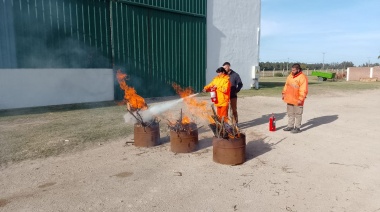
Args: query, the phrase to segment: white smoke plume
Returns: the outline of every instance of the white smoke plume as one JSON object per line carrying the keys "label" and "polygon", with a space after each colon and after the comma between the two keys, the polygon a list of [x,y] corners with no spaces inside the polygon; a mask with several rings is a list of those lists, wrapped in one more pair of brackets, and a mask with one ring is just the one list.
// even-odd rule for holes
{"label": "white smoke plume", "polygon": [[[147,110],[139,111],[139,113],[141,116],[144,122],[147,122],[151,120],[155,117],[163,113],[172,108],[185,99],[183,98],[181,98],[177,100],[173,100],[157,104],[154,105],[148,108]],[[135,124],[137,121],[130,113],[126,113],[124,116],[124,119],[126,123]],[[199,94],[200,93],[196,93],[186,97],[184,98],[191,98]]]}

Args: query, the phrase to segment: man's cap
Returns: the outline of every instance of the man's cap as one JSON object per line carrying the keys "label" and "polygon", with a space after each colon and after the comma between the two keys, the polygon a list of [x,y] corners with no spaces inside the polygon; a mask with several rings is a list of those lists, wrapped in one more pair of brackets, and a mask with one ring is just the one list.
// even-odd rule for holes
{"label": "man's cap", "polygon": [[231,66],[229,62],[225,62],[224,61],[223,66],[227,65]]}

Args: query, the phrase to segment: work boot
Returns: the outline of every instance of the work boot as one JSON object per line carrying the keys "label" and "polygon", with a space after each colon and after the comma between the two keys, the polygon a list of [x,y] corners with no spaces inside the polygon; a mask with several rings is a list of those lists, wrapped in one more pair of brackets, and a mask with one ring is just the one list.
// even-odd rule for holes
{"label": "work boot", "polygon": [[291,131],[295,128],[289,127],[287,127],[282,130],[286,131]]}
{"label": "work boot", "polygon": [[295,127],[291,132],[292,133],[296,134],[294,133],[300,133],[301,132],[300,128]]}

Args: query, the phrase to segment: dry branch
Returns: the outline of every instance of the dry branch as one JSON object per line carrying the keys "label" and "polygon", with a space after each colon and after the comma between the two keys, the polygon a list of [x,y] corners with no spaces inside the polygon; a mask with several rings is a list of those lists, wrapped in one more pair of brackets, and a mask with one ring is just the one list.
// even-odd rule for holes
{"label": "dry branch", "polygon": [[[216,137],[221,138],[236,138],[240,136],[240,133],[235,121],[234,122],[234,118],[230,116],[229,120],[232,120],[232,124],[229,124],[227,119],[226,121],[225,118],[226,117],[222,117],[220,121],[220,117],[216,115],[215,109],[213,105],[211,105],[212,110],[214,115],[211,116],[215,123],[213,124],[209,124],[209,126],[213,132]],[[230,110],[230,114],[232,114],[231,112]]]}

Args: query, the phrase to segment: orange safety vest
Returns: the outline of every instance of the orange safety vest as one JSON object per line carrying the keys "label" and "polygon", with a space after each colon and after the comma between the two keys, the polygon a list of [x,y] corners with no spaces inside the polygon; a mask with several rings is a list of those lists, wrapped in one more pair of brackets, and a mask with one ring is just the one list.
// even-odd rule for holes
{"label": "orange safety vest", "polygon": [[308,78],[301,72],[300,72],[294,76],[291,74],[288,76],[284,87],[282,93],[284,102],[294,105],[298,105],[298,100],[302,101],[301,102],[300,106],[303,106],[305,100],[308,93]]}
{"label": "orange safety vest", "polygon": [[214,78],[209,84],[204,87],[204,91],[205,90],[208,92],[210,92],[211,88],[215,86],[218,88],[216,90],[217,94],[218,103],[214,105],[218,107],[224,106],[228,106],[230,98],[230,85],[229,76],[224,74],[220,76],[219,75]]}

